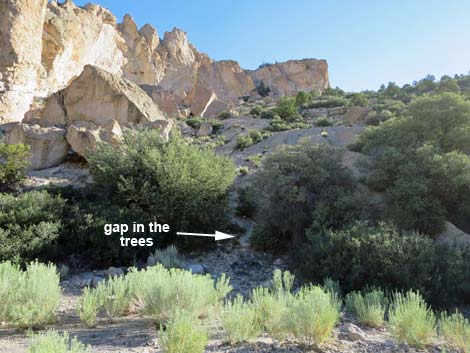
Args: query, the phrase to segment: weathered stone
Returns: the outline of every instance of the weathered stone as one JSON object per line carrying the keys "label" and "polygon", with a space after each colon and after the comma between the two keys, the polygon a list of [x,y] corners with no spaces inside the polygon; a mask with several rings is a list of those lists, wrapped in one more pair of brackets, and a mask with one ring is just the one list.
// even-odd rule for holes
{"label": "weathered stone", "polygon": [[364,341],[367,339],[367,335],[357,326],[351,323],[347,323],[340,327],[341,332],[340,337],[341,339],[345,339],[351,341]]}
{"label": "weathered stone", "polygon": [[[121,77],[92,66],[86,66],[81,75],[66,88],[58,92],[47,100],[44,119],[59,124],[67,125],[75,121],[88,121],[100,126],[112,119],[124,125],[131,123],[142,123],[157,120],[166,120],[159,108],[143,90],[135,84]],[[61,108],[52,110],[48,109],[50,105]]]}
{"label": "weathered stone", "polygon": [[118,145],[122,140],[122,132],[117,122],[113,120],[110,121],[113,122],[113,126],[109,126],[110,123],[106,124],[113,129],[108,130],[103,127],[100,127],[90,122],[84,121],[78,121],[71,124],[68,128],[66,138],[72,149],[80,155],[86,157],[86,154],[95,149],[100,143],[107,143],[113,145]]}
{"label": "weathered stone", "polygon": [[6,136],[6,143],[13,144],[26,144],[31,146],[31,155],[30,160],[32,169],[37,170],[53,167],[59,165],[66,157],[70,148],[70,147],[65,138],[65,129],[54,127],[42,127],[38,125],[19,124],[9,131]]}
{"label": "weathered stone", "polygon": [[193,274],[204,274],[207,272],[205,267],[203,265],[197,264],[190,264],[187,266],[187,270],[191,272]]}
{"label": "weathered stone", "polygon": [[204,137],[209,136],[211,135],[213,131],[213,127],[211,123],[205,122],[204,124],[203,122],[198,130],[197,135],[199,137]]}
{"label": "weathered stone", "polygon": [[43,25],[46,12],[47,0],[1,0],[0,5],[0,123],[11,121],[21,121],[32,102],[36,92],[37,81],[42,69],[41,58]]}
{"label": "weathered stone", "polygon": [[437,237],[437,242],[447,244],[454,244],[462,246],[466,246],[470,245],[470,235],[466,233],[460,229],[450,222],[446,221],[445,224],[445,228],[443,232]]}
{"label": "weathered stone", "polygon": [[148,122],[144,123],[143,126],[149,129],[155,129],[159,131],[161,136],[164,140],[168,140],[173,126],[172,122],[168,120],[155,120],[157,121]]}
{"label": "weathered stone", "polygon": [[352,107],[347,110],[347,111],[344,117],[344,121],[350,124],[357,124],[363,122],[366,118],[369,112],[369,109],[364,107]]}

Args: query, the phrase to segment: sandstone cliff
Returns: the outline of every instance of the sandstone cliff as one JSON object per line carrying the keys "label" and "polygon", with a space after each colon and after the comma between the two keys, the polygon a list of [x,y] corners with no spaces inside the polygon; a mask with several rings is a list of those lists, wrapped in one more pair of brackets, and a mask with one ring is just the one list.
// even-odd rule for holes
{"label": "sandstone cliff", "polygon": [[254,71],[243,70],[235,61],[215,61],[195,49],[189,42],[185,32],[178,29],[165,33],[162,40],[152,26],[146,25],[139,29],[131,17],[127,14],[120,24],[108,10],[100,6],[90,4],[80,8],[68,0],[61,4],[54,0],[3,0],[0,5],[0,121],[21,121],[28,110],[32,115],[38,114],[42,99],[64,88],[81,73],[85,65],[92,65],[123,77],[143,87],[167,115],[212,115],[228,108],[239,101],[240,97],[255,94],[257,85],[262,82],[270,87],[273,95],[294,94],[301,90],[315,90],[320,92],[329,86],[327,61],[310,59],[270,65]]}

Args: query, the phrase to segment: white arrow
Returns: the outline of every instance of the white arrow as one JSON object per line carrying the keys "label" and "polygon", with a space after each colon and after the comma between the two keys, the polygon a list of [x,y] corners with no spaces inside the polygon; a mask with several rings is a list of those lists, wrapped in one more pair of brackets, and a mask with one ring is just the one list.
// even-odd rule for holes
{"label": "white arrow", "polygon": [[234,238],[234,236],[230,235],[217,231],[215,231],[215,234],[211,234],[195,233],[177,232],[177,235],[184,235],[202,237],[210,237],[215,238],[215,241],[218,241],[227,239]]}

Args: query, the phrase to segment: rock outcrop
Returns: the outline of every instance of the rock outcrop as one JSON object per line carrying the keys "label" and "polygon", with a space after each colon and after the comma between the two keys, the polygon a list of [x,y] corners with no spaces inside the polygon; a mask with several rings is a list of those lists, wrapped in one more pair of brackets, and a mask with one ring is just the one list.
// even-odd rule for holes
{"label": "rock outcrop", "polygon": [[31,155],[30,160],[32,169],[36,170],[48,168],[58,165],[64,161],[69,151],[70,147],[65,138],[66,130],[62,128],[54,127],[45,127],[35,124],[19,124],[9,131],[6,137],[6,142],[13,144],[27,144],[31,146]]}
{"label": "rock outcrop", "polygon": [[22,123],[8,130],[6,136],[7,143],[24,143],[30,145],[32,154],[31,162],[33,170],[43,169],[58,165],[64,160],[70,149],[85,157],[88,152],[93,150],[101,143],[106,143],[117,146],[122,140],[122,128],[133,128],[141,126],[151,129],[157,129],[164,138],[168,138],[173,123],[167,119],[148,95],[137,85],[123,78],[119,75],[115,75],[101,69],[87,65],[79,77],[72,81],[68,87],[51,95],[45,102],[45,107],[38,116],[30,116],[24,119]]}
{"label": "rock outcrop", "polygon": [[136,124],[166,119],[163,114],[152,100],[140,87],[118,75],[114,75],[106,71],[93,66],[87,65],[79,77],[72,81],[68,87],[54,94],[47,99],[43,113],[43,121],[58,125],[68,125],[76,121],[84,121],[91,122],[98,126],[102,126],[112,119],[123,125]]}
{"label": "rock outcrop", "polygon": [[91,65],[123,77],[139,85],[145,85],[145,90],[167,115],[214,115],[239,102],[240,97],[255,94],[257,86],[262,82],[270,88],[273,95],[291,95],[301,90],[306,91],[316,90],[320,92],[329,86],[327,62],[323,60],[308,59],[268,65],[254,71],[244,70],[234,61],[215,61],[195,49],[188,40],[186,33],[178,29],[168,32],[160,39],[157,30],[149,25],[138,28],[132,17],[126,15],[120,25],[110,12],[101,6],[89,4],[84,7],[75,6],[70,0],[60,4],[56,1],[4,0],[0,6],[0,121],[21,121],[30,107],[35,112],[41,110],[41,99],[65,88],[80,74],[86,65]]}

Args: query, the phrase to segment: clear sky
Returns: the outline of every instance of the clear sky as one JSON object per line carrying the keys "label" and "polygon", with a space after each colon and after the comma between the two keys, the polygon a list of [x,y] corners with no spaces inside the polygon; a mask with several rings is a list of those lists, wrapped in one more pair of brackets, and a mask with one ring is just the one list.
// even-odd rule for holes
{"label": "clear sky", "polygon": [[[190,40],[198,49],[215,59],[235,59],[245,68],[253,69],[263,62],[271,62],[302,58],[320,58],[328,60],[331,85],[351,90],[377,89],[381,83],[393,81],[399,84],[409,83],[432,73],[438,78],[444,74],[467,73],[470,69],[470,0],[216,0],[94,0],[99,4],[108,8],[121,20],[126,13],[131,14],[139,26],[150,23],[158,30],[160,37],[175,26],[187,32]],[[90,1],[74,0],[80,6]]]}

